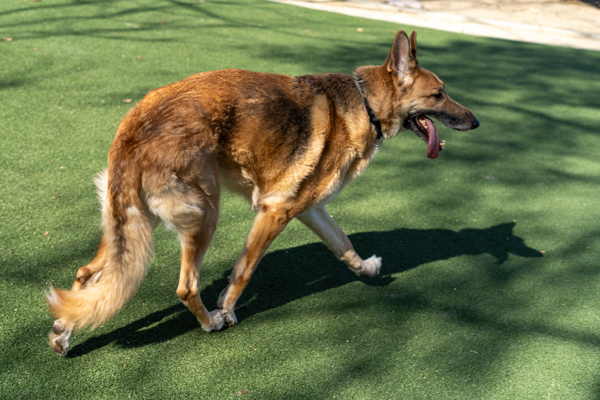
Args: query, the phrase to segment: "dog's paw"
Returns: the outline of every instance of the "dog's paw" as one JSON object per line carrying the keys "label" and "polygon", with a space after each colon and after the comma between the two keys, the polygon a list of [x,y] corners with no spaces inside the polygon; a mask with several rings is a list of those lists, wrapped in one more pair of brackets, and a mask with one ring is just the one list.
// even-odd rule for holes
{"label": "dog's paw", "polygon": [[225,320],[222,311],[224,310],[217,309],[209,313],[210,317],[211,317],[210,324],[202,324],[199,318],[198,320],[200,323],[203,330],[207,332],[218,331],[222,330],[225,326]]}
{"label": "dog's paw", "polygon": [[53,325],[52,331],[50,332],[49,339],[49,344],[53,351],[57,353],[62,356],[66,355],[70,346],[73,334],[73,328],[72,324],[63,324],[60,320],[56,320]]}
{"label": "dog's paw", "polygon": [[360,275],[363,276],[373,277],[379,274],[382,263],[382,258],[374,255],[367,259],[362,261],[362,267],[360,271]]}
{"label": "dog's paw", "polygon": [[231,327],[238,324],[237,318],[234,311],[232,310],[229,311],[224,309],[222,312],[225,319],[225,322],[228,327]]}

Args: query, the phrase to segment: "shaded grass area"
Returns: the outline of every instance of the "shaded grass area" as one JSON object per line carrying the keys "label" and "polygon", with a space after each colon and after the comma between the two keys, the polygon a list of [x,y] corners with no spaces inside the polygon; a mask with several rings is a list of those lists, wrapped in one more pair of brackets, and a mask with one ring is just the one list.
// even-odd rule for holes
{"label": "shaded grass area", "polygon": [[[0,171],[0,398],[229,398],[245,390],[243,397],[262,399],[344,398],[349,399],[412,398],[492,399],[593,398],[599,397],[599,255],[600,86],[600,53],[479,38],[419,29],[419,61],[444,79],[448,93],[475,113],[483,125],[475,132],[461,133],[439,128],[448,145],[436,161],[426,159],[426,146],[409,131],[386,143],[372,165],[328,207],[362,256],[383,256],[382,276],[372,279],[355,278],[303,225],[293,221],[273,244],[239,303],[239,326],[219,333],[205,334],[174,294],[178,279],[179,247],[173,235],[160,227],[155,234],[156,255],[140,291],[118,316],[93,332],[77,332],[68,358],[58,358],[45,343],[52,322],[42,297],[48,283],[68,288],[78,267],[91,261],[100,237],[98,205],[91,180],[106,164],[106,155],[119,120],[147,91],[201,71],[231,67],[296,75],[329,71],[350,73],[357,65],[382,63],[397,29],[406,27],[255,1],[20,1],[0,3],[0,36],[13,39],[0,42],[0,109],[2,144]],[[217,300],[252,222],[253,214],[241,199],[225,194],[220,225],[201,272],[202,295],[209,307]]]}

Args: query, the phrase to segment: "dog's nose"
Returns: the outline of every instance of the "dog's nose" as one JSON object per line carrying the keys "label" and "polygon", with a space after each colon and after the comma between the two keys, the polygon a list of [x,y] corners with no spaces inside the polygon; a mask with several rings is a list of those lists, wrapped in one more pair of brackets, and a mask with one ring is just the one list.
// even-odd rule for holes
{"label": "dog's nose", "polygon": [[476,129],[480,124],[478,120],[474,117],[474,120],[473,120],[471,129]]}

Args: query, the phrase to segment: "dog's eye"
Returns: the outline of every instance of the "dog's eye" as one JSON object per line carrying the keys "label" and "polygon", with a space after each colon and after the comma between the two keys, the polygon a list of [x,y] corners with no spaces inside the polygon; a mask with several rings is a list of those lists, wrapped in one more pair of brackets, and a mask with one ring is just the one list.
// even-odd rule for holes
{"label": "dog's eye", "polygon": [[437,93],[432,95],[431,97],[435,98],[437,100],[441,100],[443,98],[444,94],[445,93],[441,91]]}

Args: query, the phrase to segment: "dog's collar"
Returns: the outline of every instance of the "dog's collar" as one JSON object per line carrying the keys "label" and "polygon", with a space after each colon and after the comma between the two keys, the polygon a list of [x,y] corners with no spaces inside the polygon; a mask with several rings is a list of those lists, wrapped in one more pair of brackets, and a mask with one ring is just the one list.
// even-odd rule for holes
{"label": "dog's collar", "polygon": [[358,80],[357,82],[360,89],[363,100],[372,125],[373,125],[376,131],[377,135],[376,139],[373,146],[380,147],[383,140],[383,134],[381,125],[381,121],[376,117],[366,97],[365,89],[363,80]]}

